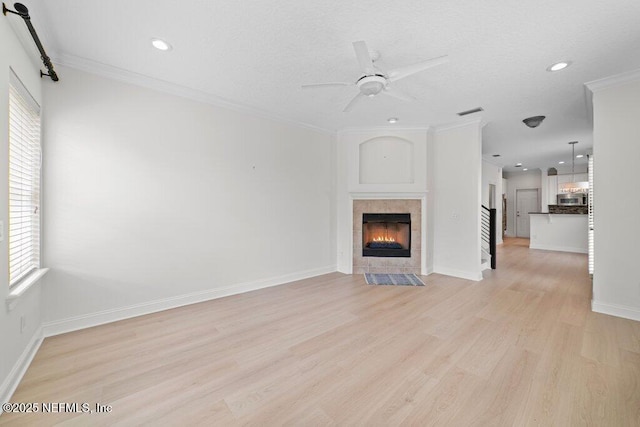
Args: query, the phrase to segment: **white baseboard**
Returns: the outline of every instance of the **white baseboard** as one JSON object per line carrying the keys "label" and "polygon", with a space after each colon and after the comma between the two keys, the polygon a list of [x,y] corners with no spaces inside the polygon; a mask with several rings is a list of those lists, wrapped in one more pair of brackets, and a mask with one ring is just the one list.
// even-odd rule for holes
{"label": "white baseboard", "polygon": [[336,272],[336,265],[323,267],[261,280],[236,284],[223,288],[219,288],[172,297],[119,308],[111,309],[79,316],[43,323],[43,335],[48,337],[104,324],[139,316],[201,302],[283,284],[325,274]]}
{"label": "white baseboard", "polygon": [[[15,391],[30,364],[41,344],[43,340],[43,332],[42,328],[38,328],[34,334],[21,355],[3,382],[0,386],[0,403],[4,403],[8,402]],[[0,415],[3,413],[0,409]]]}
{"label": "white baseboard", "polygon": [[530,249],[535,249],[566,252],[580,253],[587,254],[588,252],[588,248],[572,247],[559,246],[549,245],[541,245],[531,242],[530,245]]}
{"label": "white baseboard", "polygon": [[592,311],[613,316],[624,318],[637,321],[640,321],[640,308],[621,305],[617,304],[607,303],[592,300],[591,305]]}
{"label": "white baseboard", "polygon": [[440,274],[456,277],[469,280],[477,281],[481,281],[483,278],[481,271],[476,272],[472,272],[461,270],[454,269],[446,267],[434,266],[433,272]]}

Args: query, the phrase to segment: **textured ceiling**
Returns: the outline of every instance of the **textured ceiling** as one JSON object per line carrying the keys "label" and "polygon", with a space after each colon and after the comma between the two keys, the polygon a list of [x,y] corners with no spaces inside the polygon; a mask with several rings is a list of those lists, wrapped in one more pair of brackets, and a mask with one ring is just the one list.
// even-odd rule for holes
{"label": "textured ceiling", "polygon": [[[584,83],[640,68],[640,0],[522,0],[517,2],[464,0],[348,1],[253,0],[231,1],[185,0],[178,2],[163,0],[110,1],[86,0],[25,0],[37,28],[55,63],[82,63],[97,70],[103,65],[164,81],[290,120],[329,130],[388,126],[386,118],[399,117],[398,127],[427,127],[464,121],[454,113],[480,106],[486,111],[465,118],[481,118],[485,124],[482,149],[486,159],[511,171],[517,161],[530,168],[545,168],[556,165],[559,160],[571,161],[569,141],[577,140],[576,153],[584,152],[592,146],[591,126]],[[414,103],[383,96],[365,99],[352,112],[344,113],[343,108],[357,92],[355,86],[301,90],[301,84],[331,81],[355,81],[361,75],[351,42],[365,39],[369,48],[382,54],[377,64],[384,70],[447,54],[451,62],[395,82],[393,86],[418,98]],[[533,115],[544,115],[548,118],[536,130],[525,127],[520,120]],[[174,48],[169,52],[159,52],[149,45],[152,37],[165,38]],[[552,74],[545,69],[559,60],[572,60],[572,66]]]}

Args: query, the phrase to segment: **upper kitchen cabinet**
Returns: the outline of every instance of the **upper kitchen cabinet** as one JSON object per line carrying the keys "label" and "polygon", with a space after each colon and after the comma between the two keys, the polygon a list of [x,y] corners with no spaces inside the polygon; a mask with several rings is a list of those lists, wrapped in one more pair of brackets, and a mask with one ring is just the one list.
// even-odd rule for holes
{"label": "upper kitchen cabinet", "polygon": [[574,174],[570,174],[556,175],[555,178],[557,178],[557,184],[554,188],[558,191],[559,185],[572,182],[584,182],[588,181],[588,173],[576,173]]}

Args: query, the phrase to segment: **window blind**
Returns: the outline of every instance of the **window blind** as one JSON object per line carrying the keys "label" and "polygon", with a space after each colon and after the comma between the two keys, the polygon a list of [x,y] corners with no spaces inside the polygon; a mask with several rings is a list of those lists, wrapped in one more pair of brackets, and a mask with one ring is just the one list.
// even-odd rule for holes
{"label": "window blind", "polygon": [[10,80],[9,97],[9,252],[9,285],[13,286],[30,273],[40,267],[40,179],[41,159],[40,136],[40,108],[21,82],[12,71]]}
{"label": "window blind", "polygon": [[588,155],[588,179],[589,183],[588,198],[588,268],[589,274],[593,275],[594,269],[594,220],[593,216],[594,190],[593,179],[594,163],[594,159],[593,155]]}

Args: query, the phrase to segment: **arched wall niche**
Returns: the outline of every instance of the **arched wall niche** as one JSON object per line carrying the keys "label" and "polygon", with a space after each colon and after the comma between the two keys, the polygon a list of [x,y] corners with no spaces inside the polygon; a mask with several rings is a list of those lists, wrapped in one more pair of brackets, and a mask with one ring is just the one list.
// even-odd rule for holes
{"label": "arched wall niche", "polygon": [[359,184],[412,184],[415,182],[413,161],[414,151],[414,145],[411,141],[395,136],[381,136],[369,139],[359,144]]}

